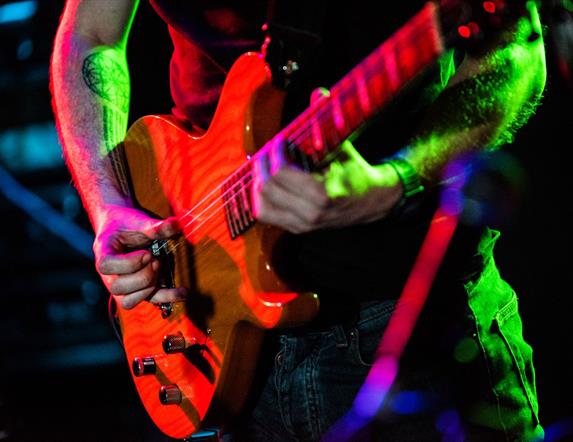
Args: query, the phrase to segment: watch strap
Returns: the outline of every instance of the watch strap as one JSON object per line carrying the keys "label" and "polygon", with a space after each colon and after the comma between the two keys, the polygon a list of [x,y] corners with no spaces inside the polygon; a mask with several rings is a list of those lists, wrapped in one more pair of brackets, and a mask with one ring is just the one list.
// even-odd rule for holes
{"label": "watch strap", "polygon": [[424,191],[424,187],[421,181],[421,179],[417,172],[411,164],[403,158],[397,157],[393,157],[385,162],[393,167],[401,181],[404,189],[403,199],[408,199]]}

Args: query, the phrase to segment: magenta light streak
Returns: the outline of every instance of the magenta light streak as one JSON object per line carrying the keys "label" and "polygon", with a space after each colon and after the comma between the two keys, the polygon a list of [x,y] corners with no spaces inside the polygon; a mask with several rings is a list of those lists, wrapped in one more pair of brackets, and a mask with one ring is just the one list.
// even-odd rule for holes
{"label": "magenta light streak", "polygon": [[324,438],[323,442],[340,442],[348,440],[374,417],[382,405],[395,379],[398,372],[400,358],[413,330],[424,304],[437,271],[442,261],[458,222],[457,214],[441,207],[435,213],[426,237],[385,332],[377,349],[377,359],[355,399],[352,410],[331,428]]}
{"label": "magenta light streak", "polygon": [[[457,223],[457,217],[445,214],[440,208],[435,215],[414,266],[401,295],[394,313],[390,320],[386,331],[380,342],[377,352],[379,357],[370,372],[363,387],[360,391],[355,401],[355,406],[361,410],[371,409],[370,417],[379,409],[386,395],[370,394],[367,388],[375,388],[378,392],[387,392],[396,376],[398,369],[398,362],[406,345],[409,340],[437,271],[449,244]],[[360,403],[370,397],[374,402],[369,405]]]}

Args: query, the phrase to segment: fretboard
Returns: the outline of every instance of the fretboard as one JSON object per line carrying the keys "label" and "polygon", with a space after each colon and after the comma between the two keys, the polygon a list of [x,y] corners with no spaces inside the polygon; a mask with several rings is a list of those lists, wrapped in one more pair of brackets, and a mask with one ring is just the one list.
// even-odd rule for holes
{"label": "fretboard", "polygon": [[[409,82],[426,68],[434,63],[444,50],[438,27],[438,20],[436,16],[436,6],[429,2],[420,12],[411,19],[330,89],[329,95],[316,101],[275,137],[281,139],[302,166],[316,167],[329,158],[329,154],[335,153],[342,142],[360,128],[391,101]],[[271,141],[268,149],[281,143]]]}
{"label": "fretboard", "polygon": [[312,170],[325,165],[334,157],[342,142],[358,130],[396,96],[411,80],[436,61],[445,50],[438,25],[437,6],[428,2],[425,7],[331,88],[328,94],[318,99],[260,149],[246,164],[225,182],[223,194],[230,233],[234,238],[249,228],[254,222],[250,200],[252,171],[255,167],[264,174],[285,162],[294,162],[306,170]]}

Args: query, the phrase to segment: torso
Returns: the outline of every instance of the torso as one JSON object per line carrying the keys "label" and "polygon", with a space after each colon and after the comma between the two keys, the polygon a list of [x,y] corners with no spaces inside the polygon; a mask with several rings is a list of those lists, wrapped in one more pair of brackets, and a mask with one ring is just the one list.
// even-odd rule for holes
{"label": "torso", "polygon": [[[247,51],[260,50],[265,35],[261,28],[266,19],[267,1],[149,0],[169,26],[175,48],[171,66],[171,90],[175,102],[174,115],[206,129],[213,114],[226,73],[238,56]],[[398,227],[384,221],[340,230],[318,232],[291,238],[292,263],[305,269],[303,276],[316,291],[346,293],[353,291],[365,299],[380,297],[393,298],[397,296],[417,253],[435,206],[433,199],[428,201],[423,210],[406,224]],[[312,79],[299,97],[294,97],[293,116],[308,104],[308,91],[315,87],[332,85],[420,9],[423,2],[401,2],[401,6],[394,4],[381,13],[375,2],[356,0],[352,2],[329,2],[324,19],[323,43],[316,62],[320,69],[313,73]],[[373,162],[403,147],[418,117],[407,106],[412,103],[420,104],[419,95],[413,94],[407,105],[382,117],[373,128],[366,131],[355,143],[358,148],[369,145],[386,146],[386,150],[373,152],[361,151],[369,161]],[[381,281],[390,289],[384,293],[380,292]],[[343,268],[344,272],[331,270]]]}

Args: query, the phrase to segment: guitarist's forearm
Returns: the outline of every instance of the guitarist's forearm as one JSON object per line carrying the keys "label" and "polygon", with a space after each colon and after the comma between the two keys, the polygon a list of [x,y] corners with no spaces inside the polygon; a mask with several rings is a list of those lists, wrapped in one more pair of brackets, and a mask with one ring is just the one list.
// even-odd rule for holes
{"label": "guitarist's forearm", "polygon": [[[92,48],[70,38],[54,54],[52,65],[52,87],[54,98],[54,107],[65,158],[85,207],[95,228],[99,223],[100,210],[108,204],[126,204],[126,198],[115,178],[112,159],[109,155],[124,138],[128,120],[129,94],[129,80],[125,58],[117,49],[101,47]],[[69,48],[69,52],[63,55],[63,47]]]}
{"label": "guitarist's forearm", "polygon": [[511,41],[502,44],[496,49],[480,57],[467,58],[436,101],[405,155],[424,179],[431,184],[440,180],[444,165],[458,155],[486,148],[493,148],[512,141],[515,131],[522,127],[538,105],[546,81],[545,55],[539,20],[535,8],[532,13],[533,30],[527,19],[521,19],[517,24],[517,31]]}
{"label": "guitarist's forearm", "polygon": [[125,52],[125,45],[119,44],[113,46],[104,44],[96,39],[77,31],[72,24],[68,25],[64,14],[55,42],[51,65],[51,83],[54,110],[65,159],[85,208],[96,231],[108,205],[130,205],[124,187],[116,179],[119,161],[114,161],[114,150],[124,139],[128,121],[130,84]]}

